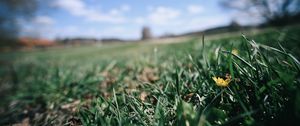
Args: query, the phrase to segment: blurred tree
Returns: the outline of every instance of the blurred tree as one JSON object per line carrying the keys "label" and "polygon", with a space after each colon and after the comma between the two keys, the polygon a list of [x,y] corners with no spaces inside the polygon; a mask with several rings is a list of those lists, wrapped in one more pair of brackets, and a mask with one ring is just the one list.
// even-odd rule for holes
{"label": "blurred tree", "polygon": [[264,19],[266,24],[269,25],[273,25],[277,26],[284,25],[292,23],[298,23],[300,20],[300,0],[222,0],[221,4],[225,7],[228,8],[236,9],[240,11],[258,15]]}
{"label": "blurred tree", "polygon": [[31,19],[34,15],[35,12],[37,8],[37,0],[1,0],[0,3],[0,46],[12,46],[16,44],[15,42],[16,38],[19,33],[19,27],[20,21],[25,20]]}
{"label": "blurred tree", "polygon": [[241,29],[241,25],[237,22],[238,21],[232,20],[229,26],[230,29],[234,31],[237,30]]}

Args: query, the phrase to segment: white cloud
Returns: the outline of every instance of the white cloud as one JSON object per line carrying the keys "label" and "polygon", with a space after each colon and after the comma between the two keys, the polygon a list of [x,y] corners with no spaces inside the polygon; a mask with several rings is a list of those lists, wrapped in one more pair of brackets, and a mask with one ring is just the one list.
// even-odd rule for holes
{"label": "white cloud", "polygon": [[111,9],[109,13],[109,15],[110,13],[112,17],[112,15],[117,16],[115,15],[119,16],[120,16],[127,12],[131,10],[131,7],[129,5],[125,4],[122,5],[118,8]]}
{"label": "white cloud", "polygon": [[156,25],[164,25],[169,23],[176,18],[180,16],[181,12],[178,10],[168,7],[165,7],[162,6],[152,9],[152,12],[148,15],[147,19],[148,18],[150,22]]}
{"label": "white cloud", "polygon": [[[79,32],[80,32],[79,28],[75,26],[74,26],[70,25],[72,26],[67,26],[62,29],[59,30],[58,33],[63,33],[75,34]],[[62,31],[63,31],[64,32],[62,32]]]}
{"label": "white cloud", "polygon": [[114,15],[120,15],[121,14],[120,10],[116,9],[111,9],[113,10],[110,10],[109,14]]}
{"label": "white cloud", "polygon": [[28,22],[29,21],[23,21],[21,20],[17,23],[20,23],[21,27],[21,36],[34,37],[45,37],[52,33],[53,31],[53,25],[55,24],[55,20],[53,18],[46,16],[40,15],[38,16],[37,16]]}
{"label": "white cloud", "polygon": [[127,20],[126,19],[123,15],[122,17],[122,13],[130,10],[130,6],[126,5],[122,5],[121,7],[116,9],[112,9],[109,13],[104,13],[98,10],[91,8],[88,7],[83,1],[84,0],[55,0],[53,4],[54,7],[58,7],[67,11],[72,15],[75,16],[82,17],[89,21],[101,22],[118,23],[123,23]]}
{"label": "white cloud", "polygon": [[134,19],[134,22],[138,24],[144,24],[145,22],[145,18],[141,17],[138,17]]}
{"label": "white cloud", "polygon": [[264,22],[264,18],[260,16],[255,14],[251,15],[250,15],[247,13],[233,13],[231,17],[232,17],[232,20],[237,21],[239,24],[244,25],[255,25],[260,24]]}
{"label": "white cloud", "polygon": [[133,28],[128,28],[121,26],[117,26],[109,28],[99,31],[99,33],[101,38],[119,38],[119,37],[124,39],[135,38],[139,37],[140,29],[138,28],[139,29]]}
{"label": "white cloud", "polygon": [[81,29],[81,28],[77,26],[74,26],[70,25],[72,26],[60,27],[54,30],[52,36],[52,38],[58,37],[67,38],[81,37],[88,38],[99,38],[97,39],[106,38],[121,38],[126,39],[133,38],[137,38],[139,34],[139,30],[141,29],[130,28],[126,28],[121,25],[119,26],[115,26],[103,29],[99,29],[91,27],[85,28],[83,33]]}
{"label": "white cloud", "polygon": [[126,12],[126,11],[130,11],[131,9],[131,8],[128,4],[124,4],[120,6],[120,10]]}
{"label": "white cloud", "polygon": [[[60,38],[66,38],[87,37],[94,37],[98,34],[94,34],[97,32],[90,31],[92,30],[88,28],[84,29],[84,32],[82,32],[82,28],[74,25],[67,25],[69,26],[57,27],[52,29],[53,33],[49,36],[53,39],[57,37]],[[90,33],[94,32],[93,33],[93,34]]]}
{"label": "white cloud", "polygon": [[47,16],[38,16],[34,18],[32,23],[40,25],[53,25],[55,23],[54,19],[51,18]]}
{"label": "white cloud", "polygon": [[[105,37],[110,36],[112,37],[113,35],[118,35],[126,33],[126,29],[123,27],[119,27],[115,26],[117,27],[112,27],[104,30],[100,32],[101,36],[107,36]],[[115,37],[117,36],[113,36]]]}
{"label": "white cloud", "polygon": [[188,8],[187,9],[188,13],[193,14],[198,14],[203,12],[204,10],[204,8],[202,6],[198,5],[190,5],[186,7]]}
{"label": "white cloud", "polygon": [[139,30],[141,29],[131,28],[126,28],[123,26],[114,26],[112,27],[111,27],[103,29],[87,28],[85,32],[84,33],[80,33],[81,36],[85,37],[108,38],[122,38],[124,39],[135,38],[139,36]]}
{"label": "white cloud", "polygon": [[158,35],[158,36],[163,34],[168,33],[180,34],[189,32],[193,31],[197,31],[204,30],[210,28],[227,25],[230,23],[231,19],[226,15],[214,15],[212,16],[208,15],[210,16],[193,17],[185,18],[187,17],[179,18],[175,19],[172,23],[165,25],[161,26],[157,25],[150,27],[153,29],[154,33],[154,35]]}
{"label": "white cloud", "polygon": [[212,16],[208,16],[199,18],[189,19],[189,21],[184,21],[186,22],[190,22],[188,23],[184,26],[184,30],[185,28],[187,32],[188,31],[202,30],[206,29],[220,26],[227,25],[231,20],[227,16],[223,15],[216,15]]}
{"label": "white cloud", "polygon": [[78,16],[82,16],[86,15],[87,11],[88,12],[92,10],[88,10],[82,0],[55,0],[53,3],[54,8],[55,7],[58,7],[63,9],[67,11],[73,15]]}
{"label": "white cloud", "polygon": [[148,11],[153,11],[154,9],[154,7],[152,6],[147,6],[146,9]]}

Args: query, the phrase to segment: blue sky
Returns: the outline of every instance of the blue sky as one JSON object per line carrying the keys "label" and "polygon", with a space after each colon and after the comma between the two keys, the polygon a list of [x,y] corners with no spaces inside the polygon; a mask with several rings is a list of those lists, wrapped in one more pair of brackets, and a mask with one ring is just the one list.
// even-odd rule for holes
{"label": "blue sky", "polygon": [[201,30],[217,26],[229,24],[233,19],[242,24],[252,23],[256,21],[243,20],[243,18],[234,18],[239,16],[233,11],[227,10],[221,7],[218,0],[52,0],[47,4],[50,8],[46,13],[38,12],[37,16],[29,22],[24,23],[22,29],[22,35],[27,36],[31,36],[42,37],[52,39],[70,37],[82,37],[105,38],[116,37],[126,39],[136,39],[140,38],[141,27],[146,26],[150,27],[153,34],[157,36],[170,33],[177,34],[193,31]]}

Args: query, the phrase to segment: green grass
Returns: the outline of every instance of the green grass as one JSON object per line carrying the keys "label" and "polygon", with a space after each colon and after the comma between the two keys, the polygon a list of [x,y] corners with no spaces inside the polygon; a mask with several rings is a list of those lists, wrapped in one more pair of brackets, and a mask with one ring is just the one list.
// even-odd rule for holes
{"label": "green grass", "polygon": [[[6,125],[18,123],[27,118],[32,125],[150,125],[251,125],[276,125],[297,122],[300,118],[300,77],[299,50],[300,44],[299,27],[280,29],[272,29],[253,35],[239,35],[206,41],[201,36],[190,39],[186,42],[170,44],[132,43],[117,45],[88,46],[12,52],[0,54],[1,64],[0,74],[1,90],[0,125]],[[231,81],[228,87],[218,87],[211,77],[224,77],[231,75]],[[233,49],[238,51],[237,55],[230,53]]]}

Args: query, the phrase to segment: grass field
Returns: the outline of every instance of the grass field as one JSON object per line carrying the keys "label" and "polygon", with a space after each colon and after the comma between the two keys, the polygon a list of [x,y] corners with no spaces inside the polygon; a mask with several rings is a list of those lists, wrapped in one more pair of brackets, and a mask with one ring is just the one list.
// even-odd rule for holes
{"label": "grass field", "polygon": [[[197,125],[201,126],[220,125],[283,125],[289,123],[299,122],[300,116],[300,65],[299,61],[300,51],[300,26],[285,28],[272,28],[254,35],[244,35],[238,34],[230,37],[215,39],[203,39],[202,36],[192,37],[184,42],[167,44],[151,43],[133,43],[59,48],[39,49],[28,51],[7,52],[0,54],[1,67],[0,72],[0,93],[1,97],[0,112],[0,125],[22,124],[41,125],[188,125]],[[215,76],[219,80],[213,80]],[[217,83],[222,85],[218,87]]]}

